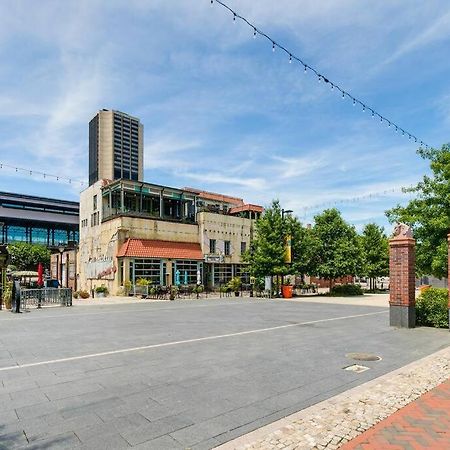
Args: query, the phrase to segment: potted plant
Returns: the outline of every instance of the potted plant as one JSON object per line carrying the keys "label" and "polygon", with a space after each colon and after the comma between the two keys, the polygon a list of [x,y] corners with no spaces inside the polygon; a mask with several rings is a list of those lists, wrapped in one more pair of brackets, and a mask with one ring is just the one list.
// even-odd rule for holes
{"label": "potted plant", "polygon": [[108,291],[107,287],[104,285],[100,285],[102,286],[97,286],[95,289],[96,297],[101,298],[105,297],[107,295]]}
{"label": "potted plant", "polygon": [[89,298],[89,293],[85,290],[80,290],[79,292],[79,296],[81,299],[85,299]]}
{"label": "potted plant", "polygon": [[239,296],[239,291],[241,287],[242,283],[240,277],[236,277],[238,276],[234,277],[228,282],[228,288],[232,291],[234,292],[236,297]]}
{"label": "potted plant", "polygon": [[292,298],[293,294],[293,287],[290,280],[288,278],[282,286],[282,294],[283,298]]}

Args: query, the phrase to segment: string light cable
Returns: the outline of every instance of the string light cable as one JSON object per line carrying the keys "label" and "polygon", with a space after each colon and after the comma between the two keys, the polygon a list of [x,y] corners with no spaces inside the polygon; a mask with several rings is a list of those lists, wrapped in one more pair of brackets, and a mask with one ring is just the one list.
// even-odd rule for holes
{"label": "string light cable", "polygon": [[333,207],[346,204],[358,202],[384,196],[387,196],[393,193],[411,194],[411,190],[416,186],[411,186],[407,187],[399,187],[370,193],[359,196],[343,199],[306,206],[299,209],[304,213],[299,217],[303,218],[307,217],[309,212],[316,210],[323,209],[329,207]]}
{"label": "string light cable", "polygon": [[33,169],[29,169],[16,166],[4,163],[0,163],[0,169],[11,169],[18,173],[24,173],[30,176],[37,175],[41,176],[45,179],[50,179],[59,182],[65,182],[76,185],[85,186],[86,182],[76,179],[48,173],[39,171]]}
{"label": "string light cable", "polygon": [[255,25],[246,18],[242,16],[221,0],[210,0],[211,6],[216,4],[226,9],[232,16],[234,24],[238,19],[252,29],[253,37],[261,36],[270,42],[273,53],[278,49],[285,53],[288,57],[291,64],[294,62],[299,63],[306,75],[309,72],[314,74],[317,78],[318,82],[330,85],[331,90],[338,92],[344,100],[348,99],[352,102],[353,106],[359,106],[363,112],[368,111],[374,119],[379,119],[380,123],[387,124],[388,127],[405,136],[410,140],[414,140],[414,142],[419,143],[421,147],[428,149],[432,147],[412,133],[401,127],[393,121],[384,116],[365,102],[352,95],[350,92],[344,89],[338,84],[334,82],[282,45]]}

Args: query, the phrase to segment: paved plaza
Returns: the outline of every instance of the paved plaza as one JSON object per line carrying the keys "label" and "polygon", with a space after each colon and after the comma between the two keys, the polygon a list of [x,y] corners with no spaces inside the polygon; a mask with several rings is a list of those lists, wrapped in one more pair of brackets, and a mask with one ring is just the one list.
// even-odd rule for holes
{"label": "paved plaza", "polygon": [[[423,328],[413,330],[389,328],[387,307],[342,302],[328,303],[301,301],[242,299],[210,299],[196,301],[154,302],[41,309],[18,315],[0,312],[0,446],[7,448],[90,448],[209,449],[229,441],[444,348],[450,344],[448,331]],[[363,361],[369,369],[360,374],[342,369],[356,362],[345,356],[352,352],[366,352],[381,356],[380,361]]]}

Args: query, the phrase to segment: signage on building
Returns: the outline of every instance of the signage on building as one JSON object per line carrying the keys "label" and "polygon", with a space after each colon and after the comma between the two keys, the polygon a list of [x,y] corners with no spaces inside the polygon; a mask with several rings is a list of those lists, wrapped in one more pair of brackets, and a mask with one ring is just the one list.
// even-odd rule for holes
{"label": "signage on building", "polygon": [[205,262],[208,263],[223,263],[224,261],[224,256],[222,255],[205,255]]}
{"label": "signage on building", "polygon": [[114,280],[117,269],[114,264],[112,256],[103,258],[92,260],[86,263],[86,275],[88,279],[99,279]]}

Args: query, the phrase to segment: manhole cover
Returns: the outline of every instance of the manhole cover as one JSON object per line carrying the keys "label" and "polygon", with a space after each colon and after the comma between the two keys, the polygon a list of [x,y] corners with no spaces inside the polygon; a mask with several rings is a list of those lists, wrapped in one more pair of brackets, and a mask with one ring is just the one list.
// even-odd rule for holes
{"label": "manhole cover", "polygon": [[346,354],[347,358],[356,360],[361,361],[378,361],[382,358],[374,354],[368,353],[350,353]]}
{"label": "manhole cover", "polygon": [[369,367],[364,366],[356,364],[342,368],[345,370],[350,371],[357,373],[361,373],[367,370],[369,370]]}

